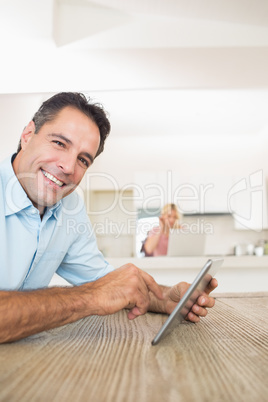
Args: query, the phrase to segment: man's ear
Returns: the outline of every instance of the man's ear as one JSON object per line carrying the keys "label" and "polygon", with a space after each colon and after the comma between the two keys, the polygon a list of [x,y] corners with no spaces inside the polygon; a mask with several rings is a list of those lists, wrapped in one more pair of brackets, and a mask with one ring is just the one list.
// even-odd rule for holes
{"label": "man's ear", "polygon": [[35,132],[35,123],[32,121],[30,121],[26,127],[24,129],[21,136],[21,147],[23,151],[27,146],[27,145],[31,139]]}

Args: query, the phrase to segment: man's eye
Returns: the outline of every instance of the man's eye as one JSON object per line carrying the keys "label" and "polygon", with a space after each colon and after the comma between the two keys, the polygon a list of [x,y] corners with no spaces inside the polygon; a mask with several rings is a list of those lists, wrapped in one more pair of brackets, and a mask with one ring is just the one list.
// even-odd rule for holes
{"label": "man's eye", "polygon": [[66,146],[60,141],[56,140],[52,142],[56,143],[55,144],[61,147],[62,147]]}
{"label": "man's eye", "polygon": [[81,164],[85,165],[87,168],[89,165],[88,161],[83,158],[79,158],[79,160],[83,163]]}

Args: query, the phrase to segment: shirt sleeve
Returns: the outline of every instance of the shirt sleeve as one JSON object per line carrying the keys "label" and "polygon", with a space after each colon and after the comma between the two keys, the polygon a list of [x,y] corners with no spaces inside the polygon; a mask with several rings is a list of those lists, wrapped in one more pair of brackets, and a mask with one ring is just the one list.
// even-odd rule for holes
{"label": "shirt sleeve", "polygon": [[89,219],[85,210],[81,220],[83,223],[83,231],[77,234],[77,236],[70,246],[62,262],[57,271],[57,274],[62,277],[70,283],[74,285],[80,285],[84,283],[94,281],[104,276],[115,269],[114,267],[107,262],[98,248],[96,238]]}

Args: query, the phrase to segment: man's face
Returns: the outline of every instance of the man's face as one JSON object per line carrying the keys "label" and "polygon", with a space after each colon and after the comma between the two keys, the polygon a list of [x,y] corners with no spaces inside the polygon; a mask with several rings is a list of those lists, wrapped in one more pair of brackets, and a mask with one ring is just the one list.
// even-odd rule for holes
{"label": "man's face", "polygon": [[37,134],[34,134],[35,126],[33,122],[30,122],[23,132],[21,138],[21,143],[22,149],[14,160],[13,167],[18,179],[34,206],[38,208],[42,215],[46,206],[51,206],[64,197],[73,192],[82,179],[87,169],[92,163],[99,147],[100,139],[100,135],[99,130],[96,124],[82,112],[72,107],[66,107],[60,111],[53,121],[44,124]]}

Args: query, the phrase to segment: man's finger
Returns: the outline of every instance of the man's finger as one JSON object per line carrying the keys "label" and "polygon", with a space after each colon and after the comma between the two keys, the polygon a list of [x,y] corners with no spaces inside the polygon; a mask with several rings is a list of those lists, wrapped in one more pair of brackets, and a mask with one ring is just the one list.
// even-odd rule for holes
{"label": "man's finger", "polygon": [[190,311],[187,316],[186,319],[188,321],[192,321],[190,322],[196,323],[200,322],[200,317],[192,312],[193,311]]}
{"label": "man's finger", "polygon": [[200,298],[197,299],[197,303],[199,306],[211,308],[212,307],[215,305],[215,299],[212,297],[210,297],[205,294],[198,297]]}
{"label": "man's finger", "polygon": [[141,274],[148,288],[158,299],[163,300],[164,297],[160,286],[158,285],[151,275],[150,275],[143,271],[141,271]]}
{"label": "man's finger", "polygon": [[191,310],[193,313],[201,317],[206,317],[207,313],[207,312],[206,308],[202,307],[199,305],[198,304],[194,304]]}
{"label": "man's finger", "polygon": [[142,314],[138,307],[136,306],[128,312],[128,317],[131,321],[132,320],[141,315],[142,315]]}
{"label": "man's finger", "polygon": [[218,286],[218,283],[216,278],[212,278],[208,285],[207,286],[205,290],[205,293],[209,294],[211,292]]}

